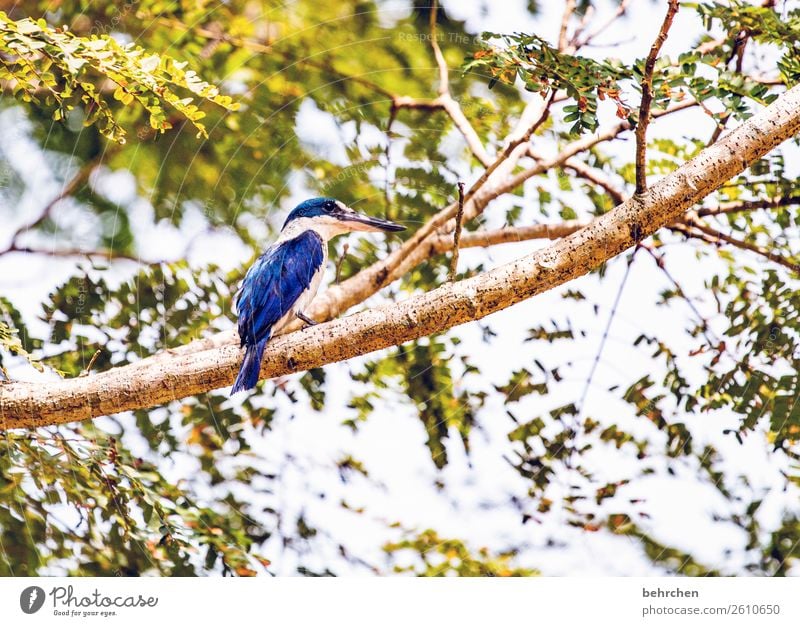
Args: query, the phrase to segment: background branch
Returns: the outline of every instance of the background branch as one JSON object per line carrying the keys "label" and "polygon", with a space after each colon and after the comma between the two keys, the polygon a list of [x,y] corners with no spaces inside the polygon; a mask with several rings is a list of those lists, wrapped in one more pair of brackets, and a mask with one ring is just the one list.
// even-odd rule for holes
{"label": "background branch", "polygon": [[642,96],[639,113],[639,117],[635,131],[636,141],[636,193],[641,194],[647,188],[646,173],[647,128],[650,120],[650,112],[653,96],[652,85],[654,68],[660,50],[666,38],[674,17],[679,8],[679,0],[669,0],[667,12],[657,37],[652,45],[644,66],[642,82]]}
{"label": "background branch", "polygon": [[709,226],[704,222],[698,218],[696,213],[691,212],[687,214],[684,220],[687,225],[705,235],[705,241],[718,245],[725,243],[729,244],[741,249],[753,252],[771,261],[781,265],[791,270],[796,274],[800,274],[800,265],[788,259],[781,255],[749,242],[735,238],[719,231]]}
{"label": "background branch", "polygon": [[13,251],[26,252],[30,250],[19,246],[19,239],[26,233],[40,225],[52,215],[52,211],[60,202],[76,193],[88,180],[91,175],[100,164],[105,153],[101,153],[94,159],[83,164],[75,175],[62,188],[58,195],[48,202],[42,210],[38,217],[17,229],[12,236],[10,241],[6,249],[0,252],[2,254]]}

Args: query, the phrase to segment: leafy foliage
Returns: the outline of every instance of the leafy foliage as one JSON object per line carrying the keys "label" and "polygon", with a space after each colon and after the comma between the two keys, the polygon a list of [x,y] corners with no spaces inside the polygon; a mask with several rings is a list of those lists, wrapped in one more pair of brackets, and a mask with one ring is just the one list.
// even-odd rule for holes
{"label": "leafy foliage", "polygon": [[738,33],[746,32],[758,42],[778,47],[783,53],[777,65],[787,85],[795,85],[800,77],[800,52],[793,43],[800,34],[800,9],[785,7],[782,15],[766,4],[759,6],[749,4],[741,0],[735,0],[725,3],[714,2],[710,3],[700,3],[696,5],[697,11],[703,20],[705,27],[709,29],[717,23],[727,30],[729,36],[731,53]]}
{"label": "leafy foliage", "polygon": [[135,101],[148,111],[150,126],[161,133],[172,127],[166,110],[171,107],[195,125],[200,135],[207,136],[205,126],[198,121],[205,116],[193,102],[193,96],[181,98],[174,88],[182,88],[200,98],[230,109],[236,108],[230,97],[221,95],[217,88],[200,79],[194,71],[185,69],[186,63],[178,62],[166,55],[148,54],[141,47],[130,44],[123,46],[107,35],[84,38],[50,27],[44,19],[34,20],[27,18],[15,21],[0,11],[0,54],[8,55],[0,66],[0,80],[12,82],[11,91],[25,102],[35,101],[53,109],[53,120],[63,120],[79,107],[83,107],[84,124],[98,123],[102,134],[116,141],[124,142],[125,131],[116,120],[107,99],[99,91],[95,83],[85,77],[89,73],[95,73],[111,80],[117,85],[112,97],[126,106]]}
{"label": "leafy foliage", "polygon": [[504,47],[487,47],[475,53],[474,59],[465,65],[465,70],[485,70],[491,75],[490,87],[499,81],[513,84],[518,76],[522,81],[526,90],[539,93],[544,96],[554,90],[563,90],[575,104],[564,107],[564,122],[573,122],[570,133],[594,132],[598,127],[597,112],[598,100],[608,99],[616,104],[619,118],[627,118],[631,111],[622,99],[621,80],[631,77],[631,71],[617,62],[609,61],[599,62],[589,58],[564,54],[536,35],[528,34],[502,35],[484,32],[485,39],[500,39]]}
{"label": "leafy foliage", "polygon": [[415,553],[419,555],[423,565],[394,566],[396,572],[412,572],[418,576],[437,577],[454,575],[472,577],[476,576],[507,577],[534,576],[539,573],[535,570],[517,567],[512,565],[513,553],[505,553],[494,556],[485,548],[481,548],[475,555],[462,541],[455,539],[443,539],[434,530],[427,530],[400,541],[384,544],[384,550],[396,559],[405,552]]}

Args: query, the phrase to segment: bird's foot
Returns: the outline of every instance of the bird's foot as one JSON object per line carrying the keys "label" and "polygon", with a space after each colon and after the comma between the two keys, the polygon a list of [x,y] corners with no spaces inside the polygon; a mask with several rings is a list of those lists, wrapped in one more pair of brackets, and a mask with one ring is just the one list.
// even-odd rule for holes
{"label": "bird's foot", "polygon": [[295,314],[296,317],[306,323],[307,327],[314,326],[319,323],[306,315],[301,311],[296,311]]}

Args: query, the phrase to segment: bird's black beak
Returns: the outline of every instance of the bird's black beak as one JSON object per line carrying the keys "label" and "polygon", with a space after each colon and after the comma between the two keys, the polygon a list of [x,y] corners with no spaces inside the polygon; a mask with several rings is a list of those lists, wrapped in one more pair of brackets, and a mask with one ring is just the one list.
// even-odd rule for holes
{"label": "bird's black beak", "polygon": [[340,220],[348,223],[351,230],[356,231],[372,231],[395,232],[403,231],[407,228],[400,224],[387,220],[361,214],[348,209],[338,212],[336,217]]}

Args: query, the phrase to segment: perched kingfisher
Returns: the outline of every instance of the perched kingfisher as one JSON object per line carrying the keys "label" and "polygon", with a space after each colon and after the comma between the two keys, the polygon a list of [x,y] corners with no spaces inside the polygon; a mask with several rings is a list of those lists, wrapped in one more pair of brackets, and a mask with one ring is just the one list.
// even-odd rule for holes
{"label": "perched kingfisher", "polygon": [[273,333],[297,318],[309,325],[318,323],[305,314],[305,310],[317,293],[327,261],[327,241],[341,234],[354,231],[375,231],[394,232],[405,230],[404,226],[390,221],[360,214],[335,199],[322,197],[304,201],[292,210],[285,221],[278,240],[265,251],[249,269],[235,298],[241,346],[246,346],[245,356],[230,394],[253,388],[258,381],[263,352]]}

